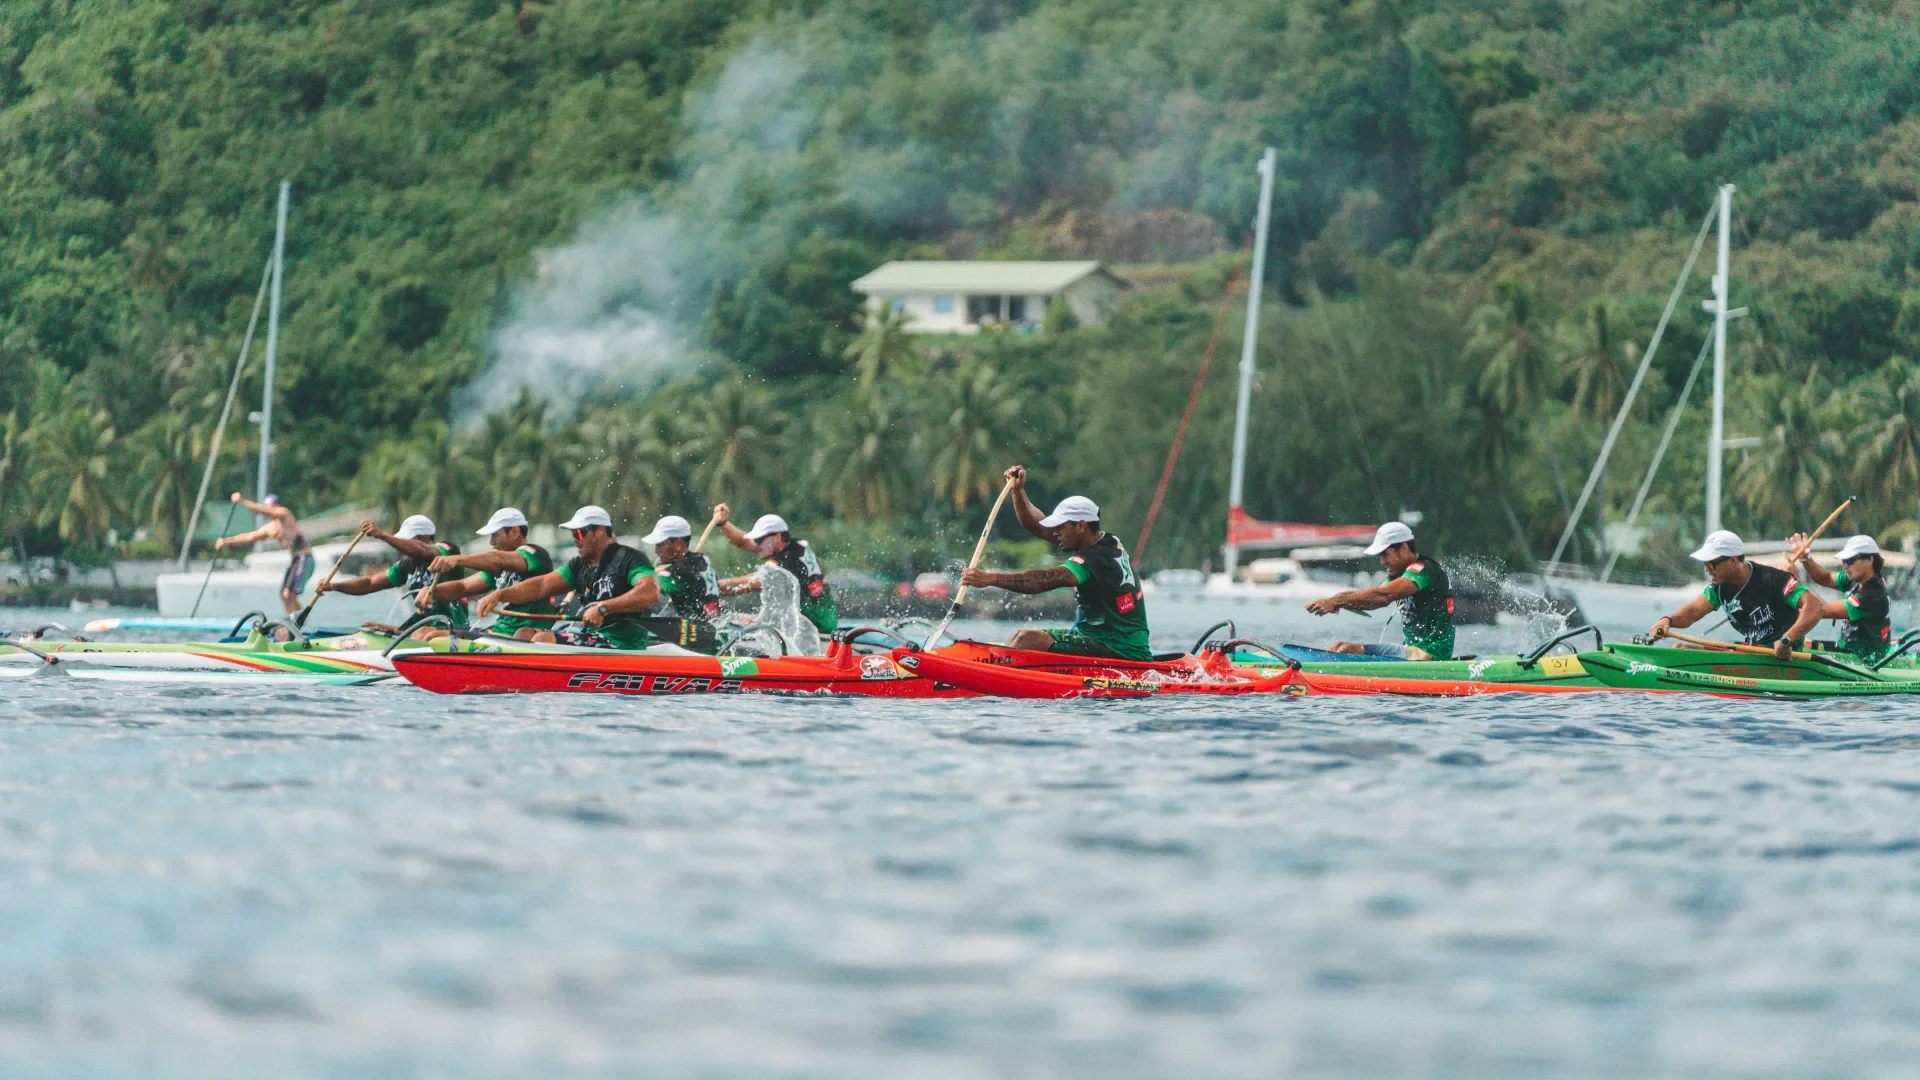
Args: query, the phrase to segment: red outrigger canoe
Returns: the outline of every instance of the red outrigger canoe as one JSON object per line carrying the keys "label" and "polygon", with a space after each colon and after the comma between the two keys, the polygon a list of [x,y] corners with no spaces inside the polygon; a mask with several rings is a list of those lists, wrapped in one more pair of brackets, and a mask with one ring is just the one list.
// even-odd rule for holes
{"label": "red outrigger canoe", "polygon": [[[843,694],[907,698],[973,697],[982,691],[918,672],[885,653],[859,652],[838,636],[825,656],[768,658],[653,655],[613,651],[404,653],[393,656],[395,668],[409,682],[436,693],[516,693],[565,692],[639,695],[729,693]],[[1146,661],[1092,659],[964,641],[926,653],[901,648],[899,655],[951,658],[991,672],[1031,672],[1065,677],[1077,687],[1082,679],[1104,680],[1114,685],[1108,696],[1129,696],[1122,688],[1147,678],[1188,679],[1200,672],[1206,660],[1193,656]],[[1222,671],[1231,670],[1222,655],[1217,662]]]}

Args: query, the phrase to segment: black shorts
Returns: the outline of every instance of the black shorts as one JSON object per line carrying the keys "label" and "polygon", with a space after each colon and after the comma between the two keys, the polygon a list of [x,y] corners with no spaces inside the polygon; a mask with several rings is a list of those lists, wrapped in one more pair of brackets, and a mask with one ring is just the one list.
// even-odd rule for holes
{"label": "black shorts", "polygon": [[1126,659],[1106,645],[1076,630],[1047,630],[1054,640],[1047,651],[1053,653],[1107,659]]}
{"label": "black shorts", "polygon": [[657,643],[676,645],[691,651],[714,655],[718,649],[718,639],[712,625],[708,621],[670,617],[656,617],[637,620]]}

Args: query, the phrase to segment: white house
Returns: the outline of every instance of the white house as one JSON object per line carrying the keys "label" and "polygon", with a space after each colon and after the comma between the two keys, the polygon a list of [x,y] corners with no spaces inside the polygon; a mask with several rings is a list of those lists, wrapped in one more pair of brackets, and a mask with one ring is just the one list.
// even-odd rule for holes
{"label": "white house", "polygon": [[1102,324],[1126,284],[1094,261],[898,261],[887,263],[852,283],[852,289],[865,295],[872,311],[890,307],[911,314],[908,330],[920,333],[971,334],[988,327],[1030,331],[1040,328],[1050,303],[1062,300],[1080,324]]}

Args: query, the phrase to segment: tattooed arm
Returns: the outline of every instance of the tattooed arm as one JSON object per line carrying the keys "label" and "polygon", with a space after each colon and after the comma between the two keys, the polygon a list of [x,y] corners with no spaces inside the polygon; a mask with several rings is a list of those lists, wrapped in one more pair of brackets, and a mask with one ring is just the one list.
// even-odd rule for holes
{"label": "tattooed arm", "polygon": [[1012,572],[993,572],[970,567],[963,575],[962,580],[969,588],[995,587],[1026,594],[1036,594],[1061,588],[1075,587],[1079,582],[1065,565]]}

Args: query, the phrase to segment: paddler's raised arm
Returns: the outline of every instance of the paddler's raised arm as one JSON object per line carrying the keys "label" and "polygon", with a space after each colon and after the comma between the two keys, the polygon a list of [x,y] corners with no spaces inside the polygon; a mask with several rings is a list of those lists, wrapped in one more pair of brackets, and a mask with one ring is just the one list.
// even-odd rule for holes
{"label": "paddler's raised arm", "polygon": [[490,549],[473,553],[457,555],[435,555],[429,565],[429,569],[436,573],[465,569],[485,571],[490,573],[523,572],[529,569],[528,560],[517,548],[503,551]]}
{"label": "paddler's raised arm", "polygon": [[360,531],[363,535],[382,541],[404,557],[425,561],[430,561],[440,556],[440,550],[432,544],[418,539],[404,539],[385,532],[371,518],[361,521]]}
{"label": "paddler's raised arm", "polygon": [[1062,588],[1073,588],[1080,582],[1065,565],[1008,572],[994,572],[975,567],[966,569],[962,576],[962,582],[969,588],[994,587],[1025,594],[1036,594]]}
{"label": "paddler's raised arm", "polygon": [[747,539],[745,532],[730,522],[730,506],[724,502],[713,507],[712,518],[732,545],[743,550],[756,551],[756,545]]}
{"label": "paddler's raised arm", "polygon": [[[1824,588],[1839,588],[1834,574],[1819,564],[1810,548],[1800,560],[1800,566],[1806,579]],[[1786,540],[1789,551],[1797,550],[1804,545],[1808,545],[1809,537],[1805,534],[1795,534]],[[1787,566],[1788,573],[1796,572],[1794,566]]]}
{"label": "paddler's raised arm", "polygon": [[1045,514],[1031,502],[1024,487],[1027,471],[1023,465],[1016,465],[1007,469],[1003,475],[1012,485],[1012,505],[1020,524],[1036,537],[1047,540],[1053,539],[1053,531],[1039,526]]}

